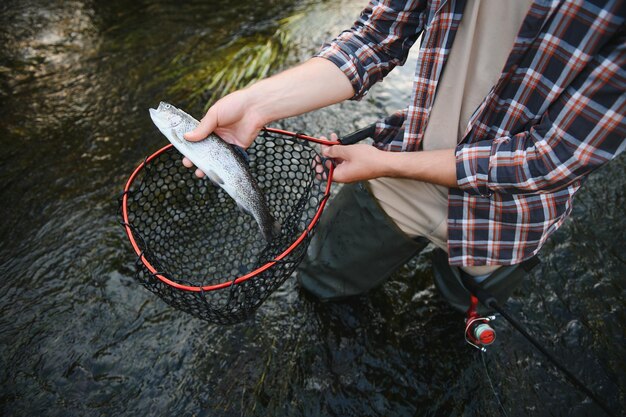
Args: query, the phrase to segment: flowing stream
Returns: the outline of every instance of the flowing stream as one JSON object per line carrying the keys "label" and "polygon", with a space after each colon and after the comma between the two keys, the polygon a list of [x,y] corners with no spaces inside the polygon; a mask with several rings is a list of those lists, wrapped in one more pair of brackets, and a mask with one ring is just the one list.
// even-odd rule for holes
{"label": "flowing stream", "polygon": [[[151,123],[147,109],[165,99],[200,117],[207,105],[227,92],[307,58],[325,41],[350,25],[365,2],[348,0],[316,2],[303,0],[231,1],[114,0],[110,1],[7,0],[0,5],[0,416],[502,416],[494,389],[508,416],[600,416],[601,410],[573,388],[561,375],[503,320],[496,320],[498,339],[484,357],[493,385],[492,389],[478,351],[464,344],[462,315],[450,309],[434,289],[429,250],[405,265],[391,280],[367,296],[340,303],[321,304],[303,293],[292,278],[270,297],[251,321],[227,327],[208,324],[172,309],[135,282],[132,251],[118,223],[117,198],[130,172],[143,158],[167,142]],[[507,305],[548,348],[618,413],[626,407],[626,271],[626,159],[622,156],[592,175],[575,200],[573,215],[540,252],[542,261]],[[405,105],[416,60],[413,54],[406,65],[397,69],[361,102],[350,102],[277,123],[279,127],[321,136],[335,130],[345,134]]]}

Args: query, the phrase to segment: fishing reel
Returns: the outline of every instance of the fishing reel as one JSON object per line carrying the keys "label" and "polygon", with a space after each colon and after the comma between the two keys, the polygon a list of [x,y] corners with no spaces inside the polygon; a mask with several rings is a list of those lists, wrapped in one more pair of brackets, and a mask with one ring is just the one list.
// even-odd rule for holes
{"label": "fishing reel", "polygon": [[473,295],[471,295],[470,306],[467,311],[465,322],[466,322],[464,335],[467,343],[476,348],[482,351],[486,351],[486,347],[494,342],[496,338],[496,333],[492,326],[488,323],[496,319],[494,315],[482,317],[477,313],[478,299]]}

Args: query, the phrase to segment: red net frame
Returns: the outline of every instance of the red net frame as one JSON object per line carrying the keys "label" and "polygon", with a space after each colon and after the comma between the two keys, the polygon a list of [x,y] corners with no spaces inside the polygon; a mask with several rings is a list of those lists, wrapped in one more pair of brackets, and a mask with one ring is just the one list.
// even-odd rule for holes
{"label": "red net frame", "polygon": [[[122,222],[126,235],[137,258],[137,274],[143,285],[174,307],[208,321],[226,324],[238,322],[248,318],[273,291],[284,282],[303,258],[312,235],[330,195],[333,172],[333,164],[326,164],[317,151],[313,151],[317,162],[303,161],[315,165],[315,169],[323,168],[323,184],[316,184],[323,193],[308,224],[302,229],[288,246],[270,260],[245,273],[233,278],[214,279],[208,284],[195,284],[162,272],[156,262],[148,256],[146,237],[141,235],[133,224],[130,203],[134,195],[133,187],[137,185],[138,178],[154,163],[174,152],[173,146],[169,144],[146,158],[132,173],[126,182],[120,201]],[[265,140],[283,141],[286,145],[291,139],[294,143],[332,145],[338,143],[301,134],[273,128],[265,128],[261,133]],[[244,291],[238,295],[239,301],[233,301],[238,296],[233,296],[233,292],[245,286],[253,288],[252,293]],[[254,288],[254,280],[260,277],[267,281],[270,276],[269,284],[265,283]],[[230,291],[229,295],[218,297],[213,301],[210,295]],[[314,155],[309,148],[306,155]],[[293,155],[293,151],[286,151],[288,155]]]}

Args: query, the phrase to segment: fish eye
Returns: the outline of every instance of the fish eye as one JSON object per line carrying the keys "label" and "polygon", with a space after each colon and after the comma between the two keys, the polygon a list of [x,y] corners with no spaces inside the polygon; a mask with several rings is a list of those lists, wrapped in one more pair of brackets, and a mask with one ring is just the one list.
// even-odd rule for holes
{"label": "fish eye", "polygon": [[167,109],[168,109],[172,106],[169,104],[165,104],[164,108]]}

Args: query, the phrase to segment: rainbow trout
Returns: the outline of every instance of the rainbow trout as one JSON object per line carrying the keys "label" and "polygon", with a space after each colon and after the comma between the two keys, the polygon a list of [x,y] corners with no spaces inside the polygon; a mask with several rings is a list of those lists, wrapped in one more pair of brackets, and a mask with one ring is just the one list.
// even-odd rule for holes
{"label": "rainbow trout", "polygon": [[247,162],[240,151],[213,133],[200,142],[190,142],[184,139],[183,135],[192,130],[199,124],[197,120],[183,111],[165,102],[161,102],[157,109],[149,109],[152,120],[159,129],[178,150],[208,176],[211,181],[225,190],[236,203],[241,210],[251,215],[257,222],[266,241],[269,242],[280,233],[280,223],[273,218],[261,190],[249,171]]}

